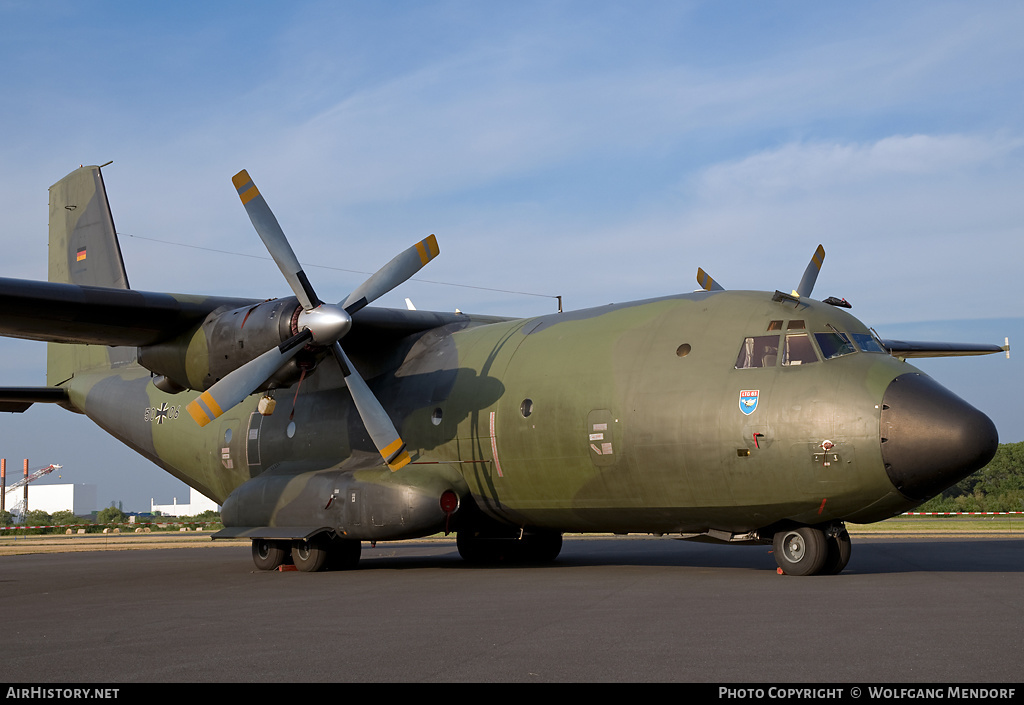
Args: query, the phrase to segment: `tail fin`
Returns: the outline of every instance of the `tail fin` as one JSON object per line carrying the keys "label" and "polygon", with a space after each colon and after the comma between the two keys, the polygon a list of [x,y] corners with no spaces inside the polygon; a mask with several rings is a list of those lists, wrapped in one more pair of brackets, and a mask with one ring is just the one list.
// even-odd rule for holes
{"label": "tail fin", "polygon": [[49,281],[101,287],[127,289],[129,286],[99,166],[83,166],[51,186],[49,202]]}
{"label": "tail fin", "polygon": [[[68,175],[49,188],[49,281],[87,286],[123,289],[129,288],[128,281],[100,169],[96,166],[83,166]],[[71,378],[77,369],[109,367],[117,362],[129,362],[135,359],[135,350],[127,348],[108,348],[48,343],[47,362],[47,385],[59,385]]]}

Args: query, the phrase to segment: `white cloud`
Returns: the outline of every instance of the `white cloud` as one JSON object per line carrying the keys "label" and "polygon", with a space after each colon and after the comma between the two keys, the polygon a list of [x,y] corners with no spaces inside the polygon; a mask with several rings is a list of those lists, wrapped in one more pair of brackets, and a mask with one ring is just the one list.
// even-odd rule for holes
{"label": "white cloud", "polygon": [[888,189],[896,182],[957,179],[970,172],[1003,168],[1024,143],[1020,137],[953,135],[892,136],[868,143],[791,143],[775,149],[766,150],[737,161],[714,165],[701,172],[692,182],[700,199],[707,200],[777,201],[812,192],[820,194],[837,188]]}

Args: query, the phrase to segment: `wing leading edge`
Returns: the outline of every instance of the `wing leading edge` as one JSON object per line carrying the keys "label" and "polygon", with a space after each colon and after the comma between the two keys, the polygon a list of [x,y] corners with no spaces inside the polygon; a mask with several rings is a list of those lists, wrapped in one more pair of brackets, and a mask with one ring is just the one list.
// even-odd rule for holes
{"label": "wing leading edge", "polygon": [[909,341],[882,339],[881,343],[888,353],[896,357],[903,358],[918,358],[968,356],[983,355],[1005,352],[1009,356],[1009,341],[1004,345],[937,342]]}

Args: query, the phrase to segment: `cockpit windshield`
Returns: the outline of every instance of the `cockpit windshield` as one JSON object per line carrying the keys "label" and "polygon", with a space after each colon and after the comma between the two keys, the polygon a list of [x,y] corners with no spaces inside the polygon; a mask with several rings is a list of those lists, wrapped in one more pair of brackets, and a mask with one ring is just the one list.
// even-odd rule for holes
{"label": "cockpit windshield", "polygon": [[786,366],[806,364],[817,362],[818,358],[815,352],[808,335],[805,332],[800,334],[787,334],[785,337],[785,345],[782,365]]}
{"label": "cockpit windshield", "polygon": [[783,367],[810,364],[859,352],[886,353],[876,337],[868,333],[849,333],[840,331],[830,324],[826,324],[830,332],[806,333],[805,320],[771,320],[767,327],[768,335],[758,335],[744,338],[735,365],[737,369],[776,367],[780,361]]}

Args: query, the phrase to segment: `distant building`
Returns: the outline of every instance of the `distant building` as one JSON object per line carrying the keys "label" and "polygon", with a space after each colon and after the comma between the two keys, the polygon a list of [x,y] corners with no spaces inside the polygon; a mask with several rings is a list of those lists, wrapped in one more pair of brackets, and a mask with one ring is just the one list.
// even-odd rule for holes
{"label": "distant building", "polygon": [[173,498],[173,503],[169,505],[157,505],[153,499],[151,499],[151,512],[154,514],[159,511],[161,515],[168,516],[193,516],[208,510],[219,512],[220,506],[200,493],[195,488],[190,488],[190,499],[188,504],[177,504],[177,498]]}
{"label": "distant building", "polygon": [[[51,514],[58,511],[71,511],[78,516],[86,516],[97,509],[97,489],[95,484],[54,484],[48,485],[28,484],[28,511],[41,510]],[[4,506],[7,511],[20,516],[20,511],[15,509],[24,498],[24,487],[6,491]]]}

